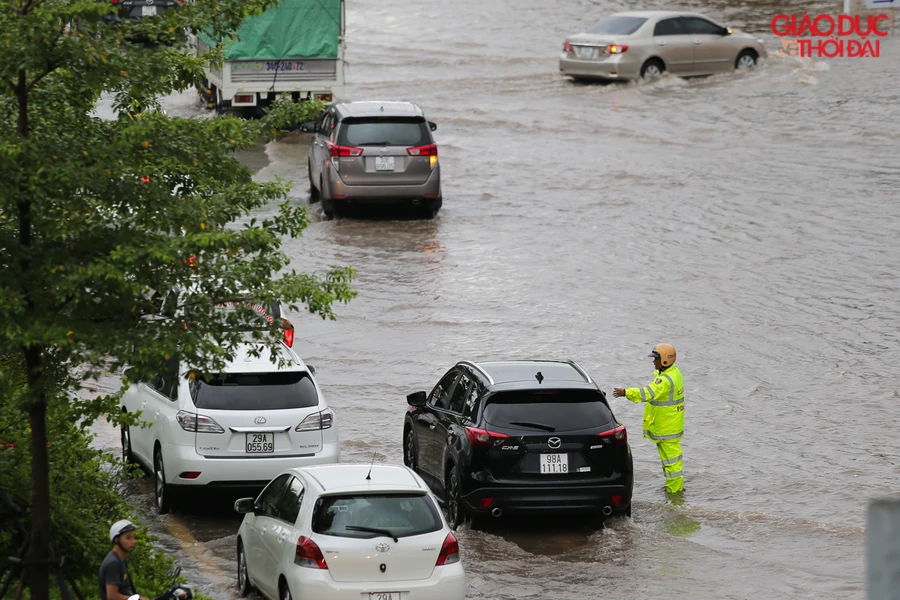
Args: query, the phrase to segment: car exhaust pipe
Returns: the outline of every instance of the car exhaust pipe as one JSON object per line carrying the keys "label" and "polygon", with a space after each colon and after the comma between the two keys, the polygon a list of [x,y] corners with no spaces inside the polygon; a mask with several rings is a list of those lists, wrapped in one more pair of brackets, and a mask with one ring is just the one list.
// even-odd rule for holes
{"label": "car exhaust pipe", "polygon": [[502,514],[502,510],[499,508],[495,508],[491,511],[491,515],[496,518],[499,518]]}
{"label": "car exhaust pipe", "polygon": [[417,198],[412,200],[412,204],[415,206],[417,206],[420,204],[420,200]]}
{"label": "car exhaust pipe", "polygon": [[603,507],[602,512],[603,516],[608,516],[612,514],[612,507],[607,505]]}

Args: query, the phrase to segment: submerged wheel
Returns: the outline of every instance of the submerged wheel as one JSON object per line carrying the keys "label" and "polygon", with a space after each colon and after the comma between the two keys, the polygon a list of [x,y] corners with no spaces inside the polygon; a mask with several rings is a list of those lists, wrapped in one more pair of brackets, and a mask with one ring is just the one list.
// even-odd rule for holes
{"label": "submerged wheel", "polygon": [[157,448],[154,457],[154,486],[158,513],[161,515],[167,514],[171,509],[170,489],[165,480],[165,472],[161,450]]}
{"label": "submerged wheel", "polygon": [[741,51],[737,57],[735,63],[735,68],[739,70],[744,70],[751,69],[757,65],[758,60],[758,56],[755,51],[748,49]]}
{"label": "submerged wheel", "polygon": [[245,551],[241,540],[238,540],[237,558],[238,582],[239,593],[241,597],[245,597],[249,595],[252,590],[252,586],[250,583],[246,559]]}
{"label": "submerged wheel", "polygon": [[445,487],[446,491],[446,502],[448,523],[451,528],[455,530],[460,525],[465,522],[465,511],[462,503],[460,483],[457,468],[453,465],[448,473],[447,480]]}
{"label": "submerged wheel", "polygon": [[415,472],[417,468],[417,453],[415,437],[411,429],[406,431],[404,446],[404,464]]}
{"label": "submerged wheel", "polygon": [[642,65],[640,74],[643,79],[648,80],[658,77],[665,72],[665,66],[659,59],[651,58]]}

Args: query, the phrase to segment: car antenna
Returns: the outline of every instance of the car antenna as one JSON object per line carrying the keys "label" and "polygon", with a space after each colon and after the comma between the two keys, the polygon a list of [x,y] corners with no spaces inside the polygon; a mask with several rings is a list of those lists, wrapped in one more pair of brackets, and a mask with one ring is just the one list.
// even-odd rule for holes
{"label": "car antenna", "polygon": [[377,452],[373,452],[373,458],[372,465],[370,465],[370,469],[368,474],[367,475],[366,480],[371,480],[371,471],[374,464],[375,458],[377,456]]}
{"label": "car antenna", "polygon": [[535,376],[539,384],[541,384],[544,378],[541,372],[540,371],[536,373],[536,376]]}

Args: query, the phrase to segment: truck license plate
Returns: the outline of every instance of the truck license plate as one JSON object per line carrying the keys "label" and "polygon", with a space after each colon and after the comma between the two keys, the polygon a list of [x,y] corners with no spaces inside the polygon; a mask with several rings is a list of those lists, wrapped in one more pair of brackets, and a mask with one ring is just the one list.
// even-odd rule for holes
{"label": "truck license plate", "polygon": [[540,463],[540,470],[541,474],[563,474],[568,473],[568,465],[567,454],[541,454]]}
{"label": "truck license plate", "polygon": [[246,436],[246,453],[274,453],[274,433],[248,433]]}
{"label": "truck license plate", "polygon": [[395,168],[395,164],[394,157],[390,156],[379,156],[375,158],[375,165],[376,171],[393,171]]}

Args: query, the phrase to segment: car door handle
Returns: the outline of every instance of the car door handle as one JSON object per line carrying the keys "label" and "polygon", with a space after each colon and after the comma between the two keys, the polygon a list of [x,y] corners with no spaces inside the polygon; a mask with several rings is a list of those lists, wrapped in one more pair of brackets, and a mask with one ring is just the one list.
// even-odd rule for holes
{"label": "car door handle", "polygon": [[433,431],[436,429],[436,425],[435,424],[431,424],[430,426],[429,424],[429,429]]}
{"label": "car door handle", "polygon": [[658,41],[655,43],[659,46],[665,46],[666,44],[666,42],[664,41]]}
{"label": "car door handle", "polygon": [[699,45],[702,44],[701,40],[696,40],[697,39],[693,40],[693,42],[695,45]]}

